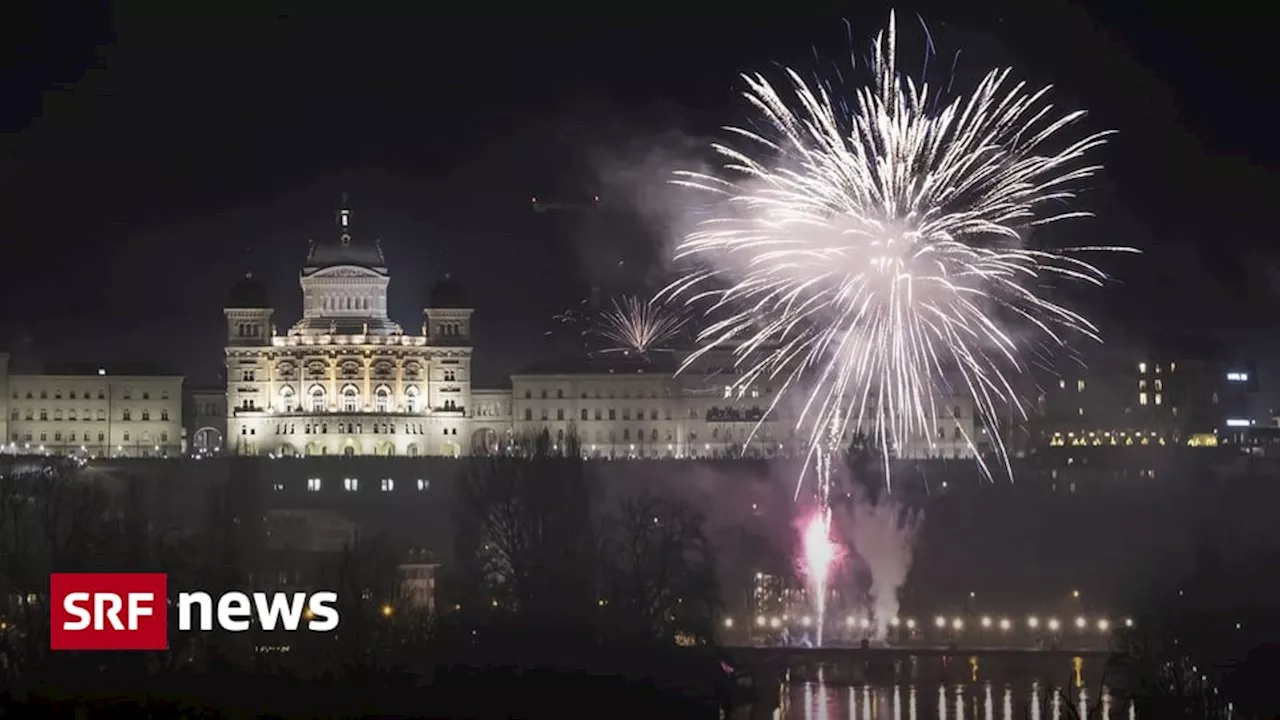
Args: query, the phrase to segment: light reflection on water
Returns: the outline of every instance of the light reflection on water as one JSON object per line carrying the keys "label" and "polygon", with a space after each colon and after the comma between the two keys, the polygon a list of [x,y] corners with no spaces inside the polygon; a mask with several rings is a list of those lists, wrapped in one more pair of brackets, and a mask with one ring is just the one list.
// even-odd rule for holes
{"label": "light reflection on water", "polygon": [[[1102,720],[1135,720],[1136,716],[1131,703],[1123,704],[1113,699],[1104,686],[1099,700],[1093,700],[1087,688],[1049,688],[1037,682],[1024,687],[988,682],[979,684],[939,685],[936,692],[913,685],[877,686],[843,686],[827,685],[819,679],[815,682],[793,683],[784,686],[782,706],[773,716],[779,720],[1014,720],[1029,717],[1033,720],[1064,720],[1068,718],[1098,718]],[[932,702],[918,700],[921,694],[937,698]]]}

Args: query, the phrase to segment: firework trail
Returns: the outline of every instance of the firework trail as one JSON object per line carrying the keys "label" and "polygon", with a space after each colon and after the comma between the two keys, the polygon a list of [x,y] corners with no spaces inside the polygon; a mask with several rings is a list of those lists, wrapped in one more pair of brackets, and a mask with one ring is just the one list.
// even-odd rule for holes
{"label": "firework trail", "polygon": [[[1069,209],[1073,186],[1100,169],[1086,160],[1109,133],[1062,139],[1084,112],[1058,112],[1046,99],[1048,88],[1034,90],[1010,80],[1010,69],[993,69],[967,94],[938,89],[898,71],[895,22],[892,14],[887,28],[873,40],[867,83],[846,88],[855,73],[838,73],[838,84],[805,80],[796,70],[784,69],[779,85],[758,74],[743,76],[757,129],[728,128],[738,145],[715,144],[723,173],[680,172],[675,183],[714,194],[720,211],[683,239],[675,254],[699,267],[666,288],[662,295],[710,302],[709,320],[686,367],[714,347],[732,347],[739,368],[738,393],[764,379],[782,387],[769,411],[785,396],[801,396],[796,428],[808,437],[810,462],[816,459],[819,505],[829,493],[829,438],[862,431],[878,441],[889,483],[889,448],[937,436],[941,396],[965,393],[974,399],[976,422],[985,429],[999,462],[1012,474],[998,426],[999,406],[1027,415],[1010,381],[1040,344],[1060,348],[1074,331],[1098,341],[1097,327],[1079,313],[1045,294],[1057,280],[1104,284],[1104,273],[1078,256],[1087,251],[1133,252],[1123,247],[1035,248],[1027,240],[1032,227],[1089,214]],[[993,472],[966,434],[984,476]]]}
{"label": "firework trail", "polygon": [[612,352],[643,355],[653,351],[670,349],[661,346],[676,339],[689,322],[689,318],[678,311],[674,311],[657,299],[646,302],[634,296],[625,296],[619,301],[615,299],[612,310],[600,313],[597,333],[612,345],[606,352]]}

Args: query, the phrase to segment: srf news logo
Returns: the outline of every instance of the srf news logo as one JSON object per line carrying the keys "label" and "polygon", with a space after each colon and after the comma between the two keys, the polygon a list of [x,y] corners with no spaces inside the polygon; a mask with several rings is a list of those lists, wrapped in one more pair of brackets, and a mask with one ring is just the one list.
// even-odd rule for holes
{"label": "srf news logo", "polygon": [[[51,633],[51,650],[163,650],[168,648],[168,582],[165,573],[54,573],[50,577]],[[337,596],[334,592],[300,593],[225,593],[215,599],[206,592],[182,592],[177,595],[178,629],[210,631],[216,627],[229,632],[245,632],[255,623],[265,630],[297,631],[306,619],[306,629],[315,632],[330,632],[338,627]],[[193,623],[193,616],[197,611],[200,617]]]}

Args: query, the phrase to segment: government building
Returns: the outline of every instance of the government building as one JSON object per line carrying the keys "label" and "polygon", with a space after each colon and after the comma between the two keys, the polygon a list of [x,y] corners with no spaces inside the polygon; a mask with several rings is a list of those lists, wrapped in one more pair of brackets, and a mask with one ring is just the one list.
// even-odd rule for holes
{"label": "government building", "polygon": [[83,366],[53,366],[38,374],[9,373],[9,354],[0,352],[0,439],[0,451],[16,454],[51,454],[90,457],[179,457],[184,452],[182,414],[182,376],[163,374],[149,367]]}
{"label": "government building", "polygon": [[[235,285],[225,309],[227,334],[225,402],[219,402],[216,388],[194,393],[193,448],[200,452],[253,456],[460,456],[499,449],[517,438],[545,431],[558,442],[575,436],[585,456],[617,459],[713,457],[731,454],[775,456],[804,450],[804,439],[795,436],[786,411],[765,415],[779,388],[764,386],[737,392],[729,358],[711,358],[677,377],[680,356],[604,362],[584,358],[561,365],[532,368],[511,376],[511,388],[475,388],[471,382],[473,314],[460,287],[447,277],[432,287],[421,316],[406,328],[388,317],[389,269],[378,244],[357,238],[350,209],[341,209],[333,238],[313,244],[300,274],[303,316],[283,333],[278,332],[266,287],[249,275]],[[960,397],[939,399],[938,437],[922,438],[896,450],[899,457],[969,457],[975,432],[972,401]],[[216,416],[225,407],[225,426]]]}

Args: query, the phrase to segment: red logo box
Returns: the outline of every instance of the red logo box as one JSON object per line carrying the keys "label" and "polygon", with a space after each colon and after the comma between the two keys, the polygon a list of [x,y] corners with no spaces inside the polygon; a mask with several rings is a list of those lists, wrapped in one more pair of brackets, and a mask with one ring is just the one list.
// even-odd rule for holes
{"label": "red logo box", "polygon": [[51,613],[50,646],[52,650],[167,650],[167,575],[163,573],[55,573],[50,575],[50,599]]}

